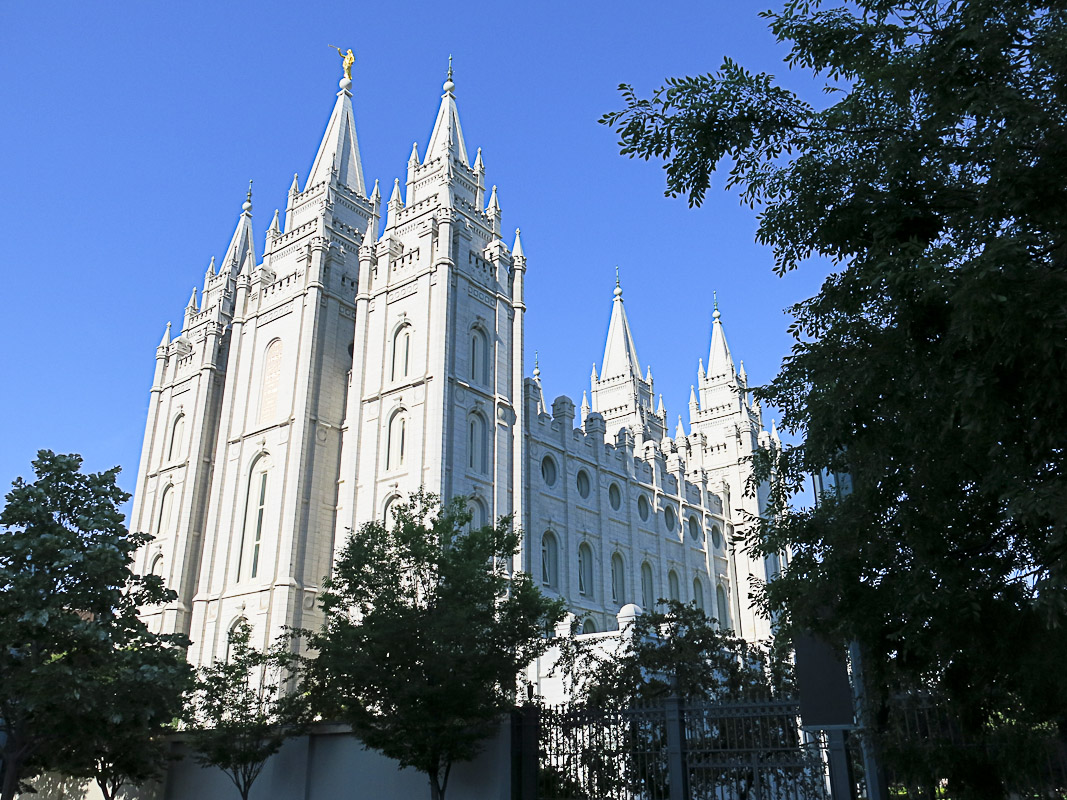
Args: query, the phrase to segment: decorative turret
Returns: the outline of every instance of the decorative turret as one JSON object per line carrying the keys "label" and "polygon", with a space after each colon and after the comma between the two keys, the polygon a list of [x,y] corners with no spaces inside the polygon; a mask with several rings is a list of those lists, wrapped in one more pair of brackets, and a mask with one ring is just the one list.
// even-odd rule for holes
{"label": "decorative turret", "polygon": [[286,209],[285,226],[285,230],[289,231],[293,229],[293,217],[297,198],[300,194],[299,187],[298,174],[294,172],[293,180],[288,193],[288,197]]}
{"label": "decorative turret", "polygon": [[239,218],[237,226],[220,266],[220,273],[227,271],[232,274],[237,273],[250,253],[251,259],[255,263],[255,256],[252,226],[251,180],[246,200],[242,207],[242,213]]}
{"label": "decorative turret", "polygon": [[356,133],[350,88],[353,81],[346,76],[341,79],[335,105],[306,183],[306,189],[323,182],[335,181],[361,196],[366,196],[363,172]]}
{"label": "decorative turret", "polygon": [[473,172],[475,177],[476,188],[475,207],[481,208],[484,201],[484,191],[485,185],[484,180],[485,170],[482,158],[482,151],[480,147],[477,150],[475,163],[473,168]]}
{"label": "decorative turret", "polygon": [[275,209],[272,221],[266,233],[266,238],[265,249],[269,249],[273,241],[281,234],[279,226],[279,210]]}
{"label": "decorative turret", "polygon": [[535,361],[533,373],[533,381],[536,387],[536,398],[538,406],[537,413],[547,413],[547,407],[544,396],[540,375],[538,352],[535,350]]}
{"label": "decorative turret", "polygon": [[394,179],[394,187],[389,201],[387,205],[387,213],[386,230],[390,231],[395,228],[398,220],[398,215],[403,206],[400,189],[399,179]]}
{"label": "decorative turret", "polygon": [[501,222],[502,214],[498,199],[496,185],[493,185],[489,202],[486,211],[488,217],[491,230],[495,237],[499,237],[501,230]]}
{"label": "decorative turret", "polygon": [[164,356],[166,349],[170,343],[171,339],[170,332],[171,334],[171,322],[168,321],[162,338],[157,348],[157,356],[160,357]]}
{"label": "decorative turret", "polygon": [[513,261],[517,266],[520,259],[525,266],[526,259],[524,253],[521,241],[521,234],[520,229],[517,228],[515,232],[515,238],[512,250]]}
{"label": "decorative turret", "polygon": [[215,259],[212,255],[207,269],[205,273],[205,285],[211,278],[215,276],[216,272],[215,263]]}

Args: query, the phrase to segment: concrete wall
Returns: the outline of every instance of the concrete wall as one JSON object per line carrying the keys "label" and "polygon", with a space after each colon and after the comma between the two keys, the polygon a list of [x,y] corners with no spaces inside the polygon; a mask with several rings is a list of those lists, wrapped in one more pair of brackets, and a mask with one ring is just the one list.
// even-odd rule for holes
{"label": "concrete wall", "polygon": [[[359,741],[348,732],[347,725],[318,725],[310,734],[288,741],[280,752],[267,761],[250,794],[250,800],[405,800],[431,797],[428,778],[412,769],[400,769],[396,762],[373,750],[365,750]],[[474,761],[453,765],[446,794],[447,800],[509,800],[511,792],[510,720],[504,719],[496,735],[485,741],[482,751]],[[220,769],[201,767],[193,760],[185,743],[179,740],[174,743],[175,760],[161,785],[143,787],[124,796],[132,800],[234,800],[240,797],[229,778]],[[95,784],[87,785],[50,776],[36,782],[39,794],[23,796],[26,800],[98,800],[101,796]]]}

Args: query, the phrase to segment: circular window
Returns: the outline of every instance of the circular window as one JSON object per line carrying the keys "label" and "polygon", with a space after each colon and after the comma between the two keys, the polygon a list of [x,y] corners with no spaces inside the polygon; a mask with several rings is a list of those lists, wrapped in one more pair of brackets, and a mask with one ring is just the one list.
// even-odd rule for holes
{"label": "circular window", "polygon": [[613,510],[619,510],[621,503],[621,493],[617,483],[612,483],[609,488],[609,502]]}
{"label": "circular window", "polygon": [[712,530],[712,537],[713,543],[716,548],[722,547],[723,542],[720,530],[717,525],[712,525],[711,532]]}
{"label": "circular window", "polygon": [[644,521],[648,521],[650,514],[650,506],[645,496],[641,495],[638,500],[638,511],[640,518]]}
{"label": "circular window", "polygon": [[587,498],[591,491],[589,475],[585,470],[580,470],[577,475],[577,489],[582,498]]}
{"label": "circular window", "polygon": [[546,485],[553,486],[557,479],[557,470],[555,462],[550,456],[546,456],[543,460],[541,466],[542,476]]}
{"label": "circular window", "polygon": [[689,531],[691,537],[694,541],[699,542],[702,540],[702,532],[699,523],[696,518],[691,516],[688,521]]}
{"label": "circular window", "polygon": [[664,509],[664,519],[667,530],[672,533],[676,531],[676,514],[672,506],[668,505]]}

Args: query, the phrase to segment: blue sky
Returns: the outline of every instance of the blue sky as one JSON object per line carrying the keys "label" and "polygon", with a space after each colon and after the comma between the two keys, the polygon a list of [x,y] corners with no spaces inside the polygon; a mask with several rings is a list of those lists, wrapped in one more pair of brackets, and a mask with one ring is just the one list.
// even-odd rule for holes
{"label": "blue sky", "polygon": [[662,166],[621,158],[613,133],[596,119],[621,105],[616,85],[626,81],[646,95],[667,77],[713,71],[727,54],[815,99],[819,88],[803,76],[789,73],[756,5],[744,2],[463,4],[459,3],[16,3],[0,3],[0,171],[6,196],[0,220],[5,311],[0,316],[1,421],[0,486],[27,472],[37,448],[82,453],[90,469],[122,466],[121,485],[133,491],[157,345],[168,319],[180,325],[182,310],[212,255],[221,256],[231,236],[249,180],[254,179],[254,223],[258,251],[274,209],[283,206],[294,171],[305,178],[333,105],[341,63],[331,43],[355,50],[354,107],[367,184],[378,178],[386,195],[394,177],[403,177],[413,140],[426,149],[450,52],[454,58],[457,102],[469,152],[482,146],[488,184],[498,184],[506,231],[521,227],[527,260],[527,372],[537,349],[547,397],[568,394],[579,403],[593,363],[602,359],[617,264],[639,356],[651,368],[674,427],[678,413],[687,419],[688,390],[709,344],[713,290],[717,290],[729,344],[755,384],[770,379],[790,347],[783,308],[814,293],[826,269],[818,263],[780,280],[772,274],[770,251],[753,243],[757,214],[717,187],[700,210],[665,196]]}

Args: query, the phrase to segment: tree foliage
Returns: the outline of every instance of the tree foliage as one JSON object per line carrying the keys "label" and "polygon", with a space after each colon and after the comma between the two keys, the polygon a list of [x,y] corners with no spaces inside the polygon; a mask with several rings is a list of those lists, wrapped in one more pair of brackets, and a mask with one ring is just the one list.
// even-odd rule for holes
{"label": "tree foliage", "polygon": [[280,750],[286,739],[302,732],[310,717],[305,695],[287,690],[295,677],[298,661],[291,648],[289,635],[284,635],[264,652],[251,645],[252,626],[242,620],[230,631],[226,658],[198,669],[195,688],[188,710],[192,747],[199,764],[221,768],[232,781],[243,800],[247,800],[251,788],[269,758]]}
{"label": "tree foliage", "polygon": [[[604,118],[620,135],[623,154],[667,160],[667,192],[700,204],[717,169],[759,212],[758,240],[772,248],[778,273],[787,272],[815,253],[837,264],[818,295],[793,307],[795,344],[774,381],[756,394],[784,411],[784,428],[803,437],[803,445],[762,456],[762,476],[778,475],[769,515],[754,528],[753,546],[761,552],[793,551],[783,577],[767,585],[761,600],[784,621],[861,643],[877,704],[892,693],[923,691],[948,704],[979,743],[1005,722],[1067,724],[1067,689],[1052,677],[1067,651],[1063,622],[1067,604],[1067,481],[1065,453],[1067,361],[1067,12],[1061,5],[1033,0],[856,0],[852,2],[788,1],[780,11],[764,13],[779,41],[789,45],[788,65],[826,79],[828,102],[815,105],[727,59],[715,74],[670,81],[646,100],[622,86],[625,108]],[[808,512],[789,509],[789,498],[810,471],[848,472],[855,491]],[[999,793],[1010,763],[974,776]]]}
{"label": "tree foliage", "polygon": [[344,719],[364,744],[428,775],[433,798],[443,798],[452,764],[475,757],[482,741],[496,731],[503,714],[512,706],[516,679],[523,668],[546,649],[545,631],[563,616],[562,604],[545,599],[526,574],[509,572],[521,538],[505,516],[494,526],[470,528],[471,515],[460,498],[442,506],[433,494],[420,492],[396,508],[393,520],[368,522],[347,538],[322,594],[324,628],[309,636],[309,647],[318,654],[309,667],[324,716]]}
{"label": "tree foliage", "polygon": [[[33,464],[36,481],[16,480],[0,515],[0,651],[0,734],[3,763],[3,800],[12,800],[21,781],[45,769],[95,777],[107,796],[126,782],[138,782],[153,776],[165,762],[152,738],[179,713],[188,670],[184,660],[184,636],[152,634],[137,616],[138,607],[174,599],[157,576],[135,576],[130,569],[135,551],[151,537],[126,531],[118,506],[130,497],[115,484],[118,468],[99,473],[82,474],[80,457],[41,450]],[[121,730],[122,752],[108,736],[108,726]]]}

